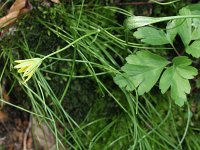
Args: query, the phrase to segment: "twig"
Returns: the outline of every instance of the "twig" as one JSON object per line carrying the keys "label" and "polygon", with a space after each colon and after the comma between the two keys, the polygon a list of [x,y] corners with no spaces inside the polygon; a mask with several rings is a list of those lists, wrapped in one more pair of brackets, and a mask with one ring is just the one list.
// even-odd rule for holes
{"label": "twig", "polygon": [[31,116],[33,115],[30,115],[29,119],[29,123],[27,128],[24,134],[23,145],[23,150],[27,150],[27,141],[28,135],[30,131],[32,124],[32,117]]}
{"label": "twig", "polygon": [[116,3],[115,5],[121,6],[128,5],[148,5],[152,3],[149,2],[128,2],[124,3]]}

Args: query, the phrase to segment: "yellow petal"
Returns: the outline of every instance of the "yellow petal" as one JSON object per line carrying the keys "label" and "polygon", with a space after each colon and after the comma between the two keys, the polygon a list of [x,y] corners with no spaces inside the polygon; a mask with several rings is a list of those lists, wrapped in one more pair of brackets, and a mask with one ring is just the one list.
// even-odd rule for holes
{"label": "yellow petal", "polygon": [[[36,65],[30,65],[30,67],[29,65],[23,75],[23,77],[27,76],[32,72],[34,72],[35,66]],[[37,68],[36,67],[36,69],[37,69]]]}
{"label": "yellow petal", "polygon": [[17,63],[21,63],[27,60],[16,60],[13,62]]}
{"label": "yellow petal", "polygon": [[32,61],[42,60],[39,58],[31,58],[33,59],[28,59],[20,60],[16,60],[13,62],[20,63]]}
{"label": "yellow petal", "polygon": [[28,76],[24,82],[25,83],[31,78],[34,72],[31,72]]}
{"label": "yellow petal", "polygon": [[18,69],[18,73],[21,73],[26,71],[27,67],[23,67],[23,68]]}
{"label": "yellow petal", "polygon": [[24,62],[22,63],[21,63],[17,65],[14,66],[15,69],[24,67],[28,66],[32,64],[32,62]]}

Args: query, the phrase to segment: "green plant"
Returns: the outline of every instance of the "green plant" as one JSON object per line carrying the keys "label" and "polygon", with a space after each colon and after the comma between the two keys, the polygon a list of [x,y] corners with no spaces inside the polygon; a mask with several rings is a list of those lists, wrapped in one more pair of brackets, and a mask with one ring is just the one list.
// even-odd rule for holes
{"label": "green plant", "polygon": [[[138,39],[144,41],[145,45],[135,43],[133,36],[129,36],[127,31],[124,35],[124,27],[118,22],[119,16],[126,17],[132,16],[129,12],[118,7],[102,6],[102,1],[95,0],[87,2],[83,0],[80,2],[72,0],[70,4],[65,1],[58,5],[47,6],[38,4],[39,0],[33,2],[34,10],[17,24],[17,31],[10,37],[6,36],[0,43],[2,50],[0,54],[2,71],[1,78],[6,76],[13,82],[11,87],[8,93],[19,93],[20,97],[22,92],[26,97],[21,99],[27,105],[15,105],[2,99],[0,101],[27,112],[36,117],[41,122],[45,122],[55,136],[57,149],[67,149],[78,149],[82,150],[89,149],[131,149],[151,150],[158,149],[183,149],[187,144],[187,148],[198,149],[199,146],[198,135],[194,136],[199,130],[198,125],[192,127],[189,125],[195,122],[199,123],[199,119],[194,120],[193,115],[190,110],[190,103],[183,107],[179,108],[173,104],[169,93],[167,92],[164,96],[154,91],[142,95],[142,93],[148,92],[156,83],[161,76],[160,81],[163,93],[169,88],[173,89],[172,93],[176,93],[176,86],[183,82],[187,85],[187,88],[181,89],[178,94],[179,98],[176,102],[180,105],[185,101],[185,96],[189,90],[188,79],[191,79],[197,73],[195,68],[191,67],[191,60],[185,56],[176,57],[171,59],[171,56],[182,54],[180,50],[176,47],[176,43],[174,39],[177,34],[177,26],[176,21],[170,21],[166,30],[160,30],[156,28],[148,27],[139,28],[134,34]],[[30,80],[24,84],[20,74],[12,67],[17,64],[13,61],[20,59],[25,61],[18,61],[22,68],[24,77]],[[186,20],[184,18],[197,17],[196,13],[192,15],[177,16],[182,19],[180,24]],[[179,82],[173,80],[166,82],[172,71]],[[125,58],[128,54],[127,63],[122,67],[123,73],[120,73],[120,65],[125,63]],[[121,86],[120,90],[111,78],[117,74],[115,81]],[[160,47],[160,43],[168,45],[166,52],[162,50],[164,46]],[[15,88],[11,88],[16,86],[21,92],[15,92]],[[31,62],[35,58],[40,58],[35,62]],[[137,93],[129,92],[137,89]],[[151,43],[154,47],[146,45]],[[135,73],[141,73],[137,77]],[[192,141],[194,145],[188,145]],[[129,55],[133,50],[134,54]],[[174,17],[169,17],[166,19],[171,19]],[[138,97],[138,93],[143,96]],[[132,61],[133,58],[138,61]],[[147,34],[149,30],[151,34]],[[172,48],[168,48],[170,44]]]}
{"label": "green plant", "polygon": [[[192,62],[195,62],[195,58],[200,58],[200,18],[200,10],[199,12],[200,4],[195,5],[190,5],[181,9],[178,16],[170,17],[163,17],[159,18],[134,16],[129,18],[125,21],[125,25],[128,30],[139,28],[133,34],[135,38],[140,40],[145,44],[157,46],[169,44],[174,51],[168,49],[167,51],[163,52],[154,50],[154,53],[146,50],[140,50],[133,54],[129,55],[126,59],[127,63],[120,69],[125,73],[117,74],[114,80],[121,88],[125,88],[130,91],[137,90],[138,94],[141,95],[151,90],[153,86],[155,86],[159,79],[159,88],[163,94],[170,88],[171,97],[175,102],[178,106],[183,106],[187,99],[186,94],[189,94],[191,90],[191,86],[188,79],[193,79],[198,73],[197,69],[192,65]],[[151,26],[145,26],[155,23],[162,22],[161,21],[171,20],[167,25],[165,30],[161,29]],[[178,42],[176,37],[180,37],[183,44],[179,41]],[[170,53],[174,53],[171,58],[169,59]],[[191,54],[194,58],[189,57]],[[154,54],[155,52],[160,54]],[[163,54],[163,57],[159,56]]]}

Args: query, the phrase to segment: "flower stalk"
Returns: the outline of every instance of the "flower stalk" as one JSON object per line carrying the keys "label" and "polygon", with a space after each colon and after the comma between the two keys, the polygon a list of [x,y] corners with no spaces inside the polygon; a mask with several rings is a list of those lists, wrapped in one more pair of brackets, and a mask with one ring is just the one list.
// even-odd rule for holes
{"label": "flower stalk", "polygon": [[38,69],[42,62],[44,60],[52,56],[53,55],[54,55],[63,51],[72,46],[79,41],[85,38],[94,34],[98,34],[100,32],[99,28],[98,30],[91,32],[77,39],[61,49],[58,50],[54,52],[49,54],[50,55],[45,56],[42,58],[36,58],[21,60],[17,60],[14,62],[18,64],[13,67],[18,70],[18,73],[23,73],[22,78],[24,79],[24,83],[28,81],[33,75],[37,69]]}

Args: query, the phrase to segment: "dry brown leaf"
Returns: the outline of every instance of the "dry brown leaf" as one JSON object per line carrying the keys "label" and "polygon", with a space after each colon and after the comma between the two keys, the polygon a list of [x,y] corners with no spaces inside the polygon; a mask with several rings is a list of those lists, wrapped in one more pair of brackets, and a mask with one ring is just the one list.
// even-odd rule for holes
{"label": "dry brown leaf", "polygon": [[10,97],[7,92],[7,91],[4,90],[2,94],[3,99],[6,101],[10,101]]}
{"label": "dry brown leaf", "polygon": [[[10,96],[9,96],[7,91],[6,90],[6,86],[7,82],[5,78],[2,80],[2,84],[0,84],[0,94],[3,99],[3,100],[8,101],[10,100]],[[0,109],[3,108],[4,103],[0,103]],[[0,37],[1,35],[3,33],[0,33]]]}
{"label": "dry brown leaf", "polygon": [[[56,141],[55,137],[51,131],[45,123],[38,123],[36,119],[34,117],[32,120],[32,126],[34,143],[37,143],[37,147],[38,146],[44,150],[56,150]],[[64,149],[60,147],[59,149],[62,150]]]}
{"label": "dry brown leaf", "polygon": [[1,18],[0,19],[0,28],[2,28],[11,24],[16,21],[16,20],[20,15],[25,13],[32,9],[32,6],[28,0],[16,0],[13,4],[9,10],[7,15]]}
{"label": "dry brown leaf", "polygon": [[60,1],[58,0],[50,0],[55,3],[60,3]]}
{"label": "dry brown leaf", "polygon": [[8,14],[14,12],[20,12],[20,10],[24,8],[26,4],[27,0],[16,0],[11,7],[8,12]]}
{"label": "dry brown leaf", "polygon": [[31,132],[29,132],[29,135],[27,141],[27,149],[32,149],[33,147],[33,141]]}
{"label": "dry brown leaf", "polygon": [[8,150],[14,150],[14,146],[15,145],[11,144],[8,146]]}
{"label": "dry brown leaf", "polygon": [[3,113],[5,112],[0,111],[0,121],[3,122],[7,120],[8,118],[7,114]]}

